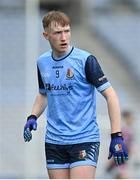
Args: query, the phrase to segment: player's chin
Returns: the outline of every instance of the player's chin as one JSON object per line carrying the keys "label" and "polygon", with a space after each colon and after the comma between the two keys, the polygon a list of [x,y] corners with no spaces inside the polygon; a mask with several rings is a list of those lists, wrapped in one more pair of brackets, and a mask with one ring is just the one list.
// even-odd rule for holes
{"label": "player's chin", "polygon": [[59,50],[58,50],[60,54],[64,54],[67,53],[67,48],[59,48]]}

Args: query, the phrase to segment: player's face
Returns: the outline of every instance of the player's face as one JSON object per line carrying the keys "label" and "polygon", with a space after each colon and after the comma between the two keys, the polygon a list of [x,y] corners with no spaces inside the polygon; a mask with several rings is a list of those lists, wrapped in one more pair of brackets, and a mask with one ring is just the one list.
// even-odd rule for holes
{"label": "player's face", "polygon": [[70,44],[70,40],[71,36],[70,27],[69,25],[63,26],[62,26],[59,24],[52,22],[48,30],[43,33],[44,37],[48,40],[50,44],[54,54],[57,57],[59,57],[63,55],[68,51]]}

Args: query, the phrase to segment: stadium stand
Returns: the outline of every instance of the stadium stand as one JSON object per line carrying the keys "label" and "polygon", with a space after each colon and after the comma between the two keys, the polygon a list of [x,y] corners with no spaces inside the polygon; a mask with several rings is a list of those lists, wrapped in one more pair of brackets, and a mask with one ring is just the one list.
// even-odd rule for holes
{"label": "stadium stand", "polygon": [[[108,13],[102,14],[98,12],[99,13],[92,11],[94,12],[90,15],[93,17],[93,21],[90,21],[90,25],[92,30],[92,32],[96,33],[97,36],[102,39],[106,46],[112,50],[119,58],[122,64],[126,66],[126,67],[133,76],[140,82],[140,70],[139,63],[140,53],[139,55],[140,47],[140,16],[139,11],[135,11],[134,9],[139,7],[140,7],[140,1],[134,1],[133,3],[133,7],[129,4],[128,6],[128,0],[127,3],[127,8],[120,9],[115,11],[115,13],[111,12],[108,11]],[[110,1],[105,0],[108,2]]]}

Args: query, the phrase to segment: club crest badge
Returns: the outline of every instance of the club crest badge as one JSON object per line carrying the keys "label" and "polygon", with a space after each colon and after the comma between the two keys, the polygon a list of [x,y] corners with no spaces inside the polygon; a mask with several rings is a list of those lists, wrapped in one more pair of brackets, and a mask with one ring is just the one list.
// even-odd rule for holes
{"label": "club crest badge", "polygon": [[74,76],[72,69],[68,68],[67,71],[66,77],[69,79],[72,79]]}
{"label": "club crest badge", "polygon": [[79,159],[84,159],[86,156],[86,151],[85,150],[81,150],[79,153]]}

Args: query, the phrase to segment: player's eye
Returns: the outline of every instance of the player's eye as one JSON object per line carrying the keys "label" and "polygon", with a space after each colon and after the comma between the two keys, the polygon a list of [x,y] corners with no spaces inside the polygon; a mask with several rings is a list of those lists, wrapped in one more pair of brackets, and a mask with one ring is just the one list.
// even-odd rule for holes
{"label": "player's eye", "polygon": [[54,33],[56,34],[61,34],[61,31],[57,31],[57,32]]}
{"label": "player's eye", "polygon": [[71,32],[70,31],[69,29],[64,31],[67,33]]}

